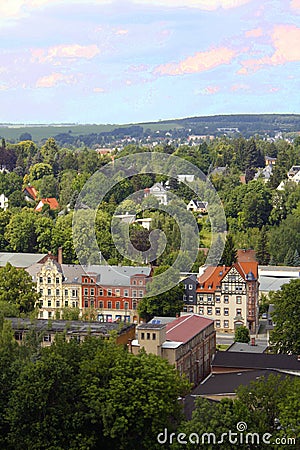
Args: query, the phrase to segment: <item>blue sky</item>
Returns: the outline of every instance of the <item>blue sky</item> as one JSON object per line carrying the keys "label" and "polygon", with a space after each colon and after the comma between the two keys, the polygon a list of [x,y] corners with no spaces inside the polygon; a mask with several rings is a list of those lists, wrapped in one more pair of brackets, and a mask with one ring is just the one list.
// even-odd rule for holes
{"label": "blue sky", "polygon": [[243,113],[299,113],[300,25],[300,0],[160,0],[9,0],[0,2],[0,122],[29,123],[130,123],[199,115]]}

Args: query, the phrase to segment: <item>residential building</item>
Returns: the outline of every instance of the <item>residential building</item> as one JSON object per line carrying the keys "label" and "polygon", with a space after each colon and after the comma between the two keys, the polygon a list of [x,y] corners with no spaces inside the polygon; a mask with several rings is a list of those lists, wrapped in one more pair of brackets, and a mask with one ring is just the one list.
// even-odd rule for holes
{"label": "residential building", "polygon": [[144,196],[145,198],[149,196],[150,195],[154,196],[158,201],[160,204],[167,205],[168,203],[168,198],[167,191],[161,183],[156,183],[150,188],[148,188],[144,189]]}
{"label": "residential building", "polygon": [[33,186],[29,185],[28,185],[23,189],[23,193],[25,197],[25,199],[26,201],[33,202],[37,200],[38,196],[37,190]]}
{"label": "residential building", "polygon": [[0,208],[4,210],[5,211],[7,210],[8,206],[8,199],[3,192],[0,196]]}
{"label": "residential building", "polygon": [[196,311],[197,301],[197,292],[198,282],[196,274],[192,274],[182,280],[181,282],[184,286],[184,289],[183,300],[185,304],[184,312],[193,313],[195,309]]}
{"label": "residential building", "polygon": [[55,256],[49,255],[43,264],[35,264],[27,268],[27,272],[31,275],[34,282],[36,282],[37,290],[41,296],[39,302],[39,318],[44,319],[59,319],[63,317],[64,308],[81,308],[81,275],[85,270],[79,265],[73,265],[63,264],[59,257],[57,262]]}
{"label": "residential building", "polygon": [[258,180],[261,179],[265,182],[268,182],[270,179],[272,175],[273,169],[273,165],[269,164],[263,168],[258,169],[254,176],[254,180]]}
{"label": "residential building", "polygon": [[146,292],[146,283],[150,280],[151,268],[146,266],[142,267],[126,266],[92,265],[85,269],[81,276],[81,293],[82,303],[81,308],[83,314],[92,314],[98,320],[108,322],[118,321],[133,322],[138,322],[138,318],[137,307],[139,302],[144,296]]}
{"label": "residential building", "polygon": [[216,330],[220,332],[228,332],[233,333],[238,326],[247,326],[252,333],[256,332],[258,325],[258,291],[259,287],[258,276],[258,266],[257,262],[237,262],[230,267],[220,266],[210,266],[202,268],[202,273],[197,277],[198,285],[196,290],[197,294],[197,303],[192,305],[186,299],[184,310],[186,312],[191,312],[193,307],[193,312],[205,317],[214,320]]}
{"label": "residential building", "polygon": [[109,338],[112,332],[117,332],[116,342],[117,344],[126,345],[135,337],[135,324],[125,324],[107,323],[75,321],[53,320],[38,319],[34,321],[29,319],[9,318],[13,329],[15,338],[20,345],[25,341],[27,332],[34,330],[40,335],[42,347],[50,346],[54,341],[56,335],[64,335],[67,342],[73,339],[79,342],[83,341],[87,336],[91,336],[105,338]]}
{"label": "residential building", "polygon": [[265,162],[266,166],[271,166],[269,165],[274,166],[276,164],[277,158],[268,156],[265,156]]}
{"label": "residential building", "polygon": [[208,202],[203,202],[196,199],[191,199],[187,206],[187,210],[204,214],[208,213],[207,212],[207,210]]}
{"label": "residential building", "polygon": [[35,211],[40,212],[45,205],[49,205],[49,207],[51,210],[55,210],[59,208],[59,205],[56,199],[57,198],[41,198],[35,209]]}
{"label": "residential building", "polygon": [[181,374],[185,373],[190,382],[196,385],[210,373],[211,362],[216,350],[216,336],[213,321],[195,314],[191,314],[174,319],[172,322],[164,323],[160,323],[156,320],[144,324],[140,324],[137,328],[137,339],[133,340],[129,346],[132,353],[137,354],[142,347],[147,353],[151,353],[159,356],[167,360],[176,367]]}

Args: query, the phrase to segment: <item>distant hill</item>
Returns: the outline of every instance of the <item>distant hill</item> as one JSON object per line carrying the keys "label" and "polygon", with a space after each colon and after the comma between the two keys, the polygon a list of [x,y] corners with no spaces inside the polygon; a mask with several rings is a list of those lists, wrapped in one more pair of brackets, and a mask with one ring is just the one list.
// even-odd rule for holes
{"label": "distant hill", "polygon": [[236,114],[230,115],[202,116],[143,123],[119,125],[115,124],[52,124],[48,125],[40,124],[25,125],[11,124],[0,124],[0,137],[15,143],[25,137],[31,136],[32,140],[39,142],[52,136],[62,145],[78,145],[82,143],[86,145],[104,144],[123,139],[127,136],[141,140],[148,136],[157,136],[161,133],[169,132],[173,138],[184,137],[192,134],[197,135],[217,135],[241,133],[245,138],[256,134],[273,136],[277,133],[300,133],[300,114]]}

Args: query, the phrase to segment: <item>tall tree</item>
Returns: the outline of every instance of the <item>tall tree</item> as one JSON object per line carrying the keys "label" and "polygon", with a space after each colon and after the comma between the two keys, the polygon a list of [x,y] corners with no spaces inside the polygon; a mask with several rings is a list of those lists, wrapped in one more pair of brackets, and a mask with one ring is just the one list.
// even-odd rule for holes
{"label": "tall tree", "polygon": [[267,232],[265,227],[262,227],[259,237],[257,245],[256,258],[259,264],[262,265],[268,265],[268,264],[270,260],[269,245]]}
{"label": "tall tree", "polygon": [[236,262],[237,256],[237,251],[235,247],[232,235],[229,234],[226,239],[226,240],[222,257],[220,261],[220,265],[230,266],[234,263]]}
{"label": "tall tree", "polygon": [[275,351],[281,353],[289,353],[300,354],[300,331],[299,327],[300,315],[300,279],[293,279],[288,284],[284,284],[281,289],[273,294],[274,311],[272,315],[273,322],[275,323],[274,329],[271,334],[271,344]]}

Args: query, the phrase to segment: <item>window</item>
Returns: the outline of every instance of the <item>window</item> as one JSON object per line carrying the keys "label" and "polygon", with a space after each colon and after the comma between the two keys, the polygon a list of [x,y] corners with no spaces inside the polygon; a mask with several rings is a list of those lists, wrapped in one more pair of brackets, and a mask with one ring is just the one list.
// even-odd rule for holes
{"label": "window", "polygon": [[64,303],[65,307],[68,307],[68,301],[67,299]]}
{"label": "window", "polygon": [[21,341],[22,339],[22,332],[17,332],[19,331],[15,332],[15,338],[17,341]]}
{"label": "window", "polygon": [[236,311],[236,316],[241,316],[242,314],[242,310],[239,308],[237,308]]}
{"label": "window", "polygon": [[152,333],[152,340],[156,340],[156,333]]}
{"label": "window", "polygon": [[51,307],[51,300],[48,300],[48,307]]}
{"label": "window", "polygon": [[104,307],[103,302],[104,301],[100,301],[99,304],[99,308],[103,309],[102,308]]}
{"label": "window", "polygon": [[140,280],[139,283],[139,285],[143,285],[143,280]]}
{"label": "window", "polygon": [[187,296],[185,295],[183,295],[183,301],[186,301],[187,300]]}
{"label": "window", "polygon": [[39,292],[41,292],[39,293],[43,295],[43,288],[40,288]]}
{"label": "window", "polygon": [[220,315],[221,313],[221,309],[220,308],[216,308],[215,311],[216,315]]}
{"label": "window", "polygon": [[228,296],[224,296],[224,303],[229,303],[229,297]]}
{"label": "window", "polygon": [[107,289],[107,294],[108,296],[112,296],[112,289]]}
{"label": "window", "polygon": [[48,318],[51,318],[52,316],[52,312],[50,310],[48,313]]}
{"label": "window", "polygon": [[120,309],[120,303],[118,300],[116,303],[116,309]]}
{"label": "window", "polygon": [[84,283],[88,283],[88,279],[86,278],[84,278]]}
{"label": "window", "polygon": [[98,294],[99,296],[103,296],[103,289],[99,289]]}
{"label": "window", "polygon": [[78,295],[78,290],[76,289],[72,289],[72,297],[77,297]]}
{"label": "window", "polygon": [[43,277],[41,275],[39,278],[39,282],[42,283],[43,283]]}
{"label": "window", "polygon": [[120,297],[120,289],[116,289],[115,291],[115,295],[118,297]]}
{"label": "window", "polygon": [[237,296],[236,298],[236,302],[237,304],[241,304],[242,302],[242,300],[241,296]]}
{"label": "window", "polygon": [[189,295],[189,300],[190,302],[194,300],[194,299],[193,295]]}
{"label": "window", "polygon": [[229,315],[229,309],[228,308],[224,308],[224,315],[227,316]]}
{"label": "window", "polygon": [[228,320],[224,320],[224,328],[229,328],[229,321]]}
{"label": "window", "polygon": [[107,305],[108,309],[111,309],[112,307],[112,302],[110,301],[109,300],[107,304],[108,306]]}
{"label": "window", "polygon": [[58,289],[56,289],[56,296],[59,296],[60,294],[60,290]]}
{"label": "window", "polygon": [[200,307],[199,310],[199,314],[202,315],[204,314],[204,307]]}
{"label": "window", "polygon": [[135,279],[134,281],[133,279],[133,285],[136,285],[137,284]]}
{"label": "window", "polygon": [[78,302],[76,301],[77,302],[73,301],[72,304],[72,306],[73,308],[78,307]]}
{"label": "window", "polygon": [[201,296],[198,296],[199,302],[202,303],[203,301],[203,295],[199,295]]}
{"label": "window", "polygon": [[59,284],[60,281],[58,277],[56,277],[56,284]]}
{"label": "window", "polygon": [[150,340],[150,333],[145,334],[147,335],[147,340]]}
{"label": "window", "polygon": [[51,342],[51,334],[45,334],[43,338],[43,341],[46,342]]}
{"label": "window", "polygon": [[137,297],[137,290],[133,290],[132,292],[132,296],[135,297]]}
{"label": "window", "polygon": [[91,300],[90,305],[91,303],[91,308],[94,308],[94,300]]}
{"label": "window", "polygon": [[220,328],[221,325],[220,320],[216,320],[215,322],[216,326],[216,328]]}
{"label": "window", "polygon": [[47,279],[47,283],[50,284],[51,282],[51,277],[48,277]]}
{"label": "window", "polygon": [[60,307],[60,302],[58,299],[56,302],[56,307]]}
{"label": "window", "polygon": [[124,303],[124,308],[125,310],[129,308],[129,303],[127,302]]}
{"label": "window", "polygon": [[44,315],[42,310],[39,314],[39,317],[42,318],[43,318],[43,314]]}
{"label": "window", "polygon": [[212,314],[212,307],[207,307],[207,314],[210,315]]}
{"label": "window", "polygon": [[128,297],[128,291],[126,288],[124,291],[124,296],[127,297]]}
{"label": "window", "polygon": [[141,289],[139,292],[139,298],[142,298],[143,296],[143,292]]}
{"label": "window", "polygon": [[132,309],[135,310],[137,309],[137,303],[138,302],[134,301],[132,303]]}
{"label": "window", "polygon": [[64,292],[65,293],[65,297],[68,297],[68,289],[65,289]]}
{"label": "window", "polygon": [[141,340],[144,340],[145,336],[145,334],[143,331],[141,334]]}
{"label": "window", "polygon": [[95,295],[95,291],[94,288],[91,288],[90,293],[91,296],[94,296]]}
{"label": "window", "polygon": [[88,300],[85,300],[84,303],[84,307],[87,308],[88,308]]}
{"label": "window", "polygon": [[49,297],[51,294],[51,289],[48,288],[47,293]]}
{"label": "window", "polygon": [[87,296],[88,294],[88,288],[84,288],[84,295]]}
{"label": "window", "polygon": [[192,290],[193,289],[193,285],[191,284],[189,284],[189,290]]}
{"label": "window", "polygon": [[220,303],[220,299],[221,301],[220,297],[221,296],[216,296],[216,303]]}

